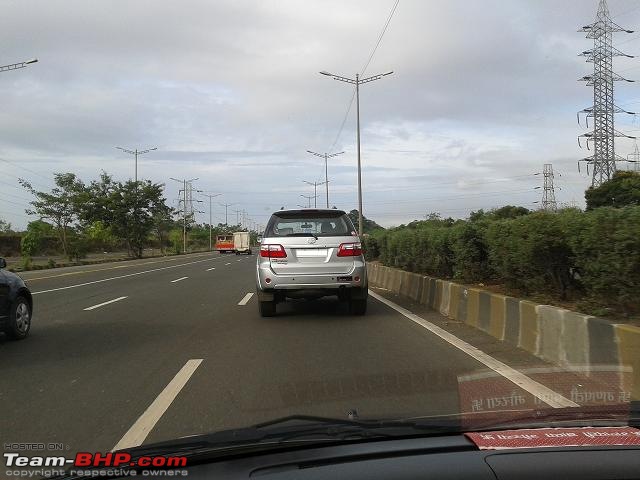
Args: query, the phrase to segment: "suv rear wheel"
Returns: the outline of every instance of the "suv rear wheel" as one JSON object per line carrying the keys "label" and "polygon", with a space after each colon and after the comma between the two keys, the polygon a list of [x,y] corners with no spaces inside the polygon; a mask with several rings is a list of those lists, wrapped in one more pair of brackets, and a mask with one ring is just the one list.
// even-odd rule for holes
{"label": "suv rear wheel", "polygon": [[270,301],[259,301],[259,312],[262,317],[273,317],[276,313],[276,303],[275,299]]}
{"label": "suv rear wheel", "polygon": [[349,299],[349,310],[350,314],[355,315],[365,315],[367,308],[367,298],[362,299]]}

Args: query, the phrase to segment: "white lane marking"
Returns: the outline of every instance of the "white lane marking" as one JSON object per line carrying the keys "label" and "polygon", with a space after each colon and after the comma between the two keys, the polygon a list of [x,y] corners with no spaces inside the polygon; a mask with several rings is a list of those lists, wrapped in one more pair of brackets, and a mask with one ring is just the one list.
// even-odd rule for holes
{"label": "white lane marking", "polygon": [[171,283],[175,283],[189,278],[188,276],[183,276],[185,277],[181,277],[177,279],[172,280]]}
{"label": "white lane marking", "polygon": [[253,292],[250,292],[246,294],[238,304],[238,305],[243,306],[247,304],[254,294]]}
{"label": "white lane marking", "polygon": [[395,310],[410,320],[423,327],[447,342],[504,377],[524,390],[530,393],[542,401],[554,408],[573,407],[578,407],[579,405],[518,371],[494,358],[443,329],[424,319],[404,308],[370,290],[369,295]]}
{"label": "white lane marking", "polygon": [[242,259],[238,259],[237,262],[243,261],[242,260]]}
{"label": "white lane marking", "polygon": [[153,272],[185,266],[209,261],[214,259],[206,259],[187,263],[167,266],[129,274],[113,277],[72,285],[34,292],[31,293],[34,295],[52,292],[85,286],[104,282],[119,279],[140,275]]}
{"label": "white lane marking", "polygon": [[215,267],[211,267],[211,268],[206,269],[206,271],[210,271],[215,270]]}
{"label": "white lane marking", "polygon": [[224,265],[231,265],[231,263],[227,263]]}
{"label": "white lane marking", "polygon": [[93,310],[100,307],[113,303],[117,302],[124,299],[129,298],[126,296],[122,296],[96,305],[89,307],[83,309],[83,310],[88,311]]}
{"label": "white lane marking", "polygon": [[[128,260],[114,263],[124,263],[115,266],[103,268],[76,270],[75,271],[49,275],[40,277],[30,278],[28,274],[37,272],[30,271],[21,273],[25,280],[30,281],[44,280],[66,276],[100,272],[118,269],[142,266],[143,265],[163,263],[171,262],[177,260],[181,260],[178,256],[155,261],[137,262]],[[204,256],[209,254],[203,254],[195,255],[194,253],[193,257],[196,258]],[[77,266],[75,267],[62,267],[65,268],[78,268]]]}
{"label": "white lane marking", "polygon": [[192,359],[187,361],[181,369],[158,396],[125,434],[117,444],[113,447],[112,451],[134,447],[141,445],[159,420],[169,407],[203,360],[201,359]]}

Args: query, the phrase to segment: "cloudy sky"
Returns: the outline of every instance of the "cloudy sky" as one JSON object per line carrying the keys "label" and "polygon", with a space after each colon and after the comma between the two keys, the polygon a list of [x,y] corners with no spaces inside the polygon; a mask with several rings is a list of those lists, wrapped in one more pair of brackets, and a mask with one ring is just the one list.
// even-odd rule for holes
{"label": "cloudy sky", "polygon": [[[351,77],[362,72],[395,0],[355,1],[323,0],[198,1],[130,0],[98,1],[2,0],[0,63],[7,64],[37,57],[39,62],[22,70],[0,73],[0,217],[22,228],[29,220],[24,211],[30,199],[16,179],[27,178],[38,188],[51,188],[53,172],[74,172],[88,182],[104,170],[122,180],[134,177],[133,158],[113,148],[159,148],[139,159],[139,177],[166,184],[166,197],[174,204],[180,186],[169,177],[199,178],[195,188],[224,194],[217,199],[246,211],[255,222],[264,223],[272,210],[305,204],[313,189],[302,182],[324,180],[324,161],[305,152],[309,150],[346,153],[329,161],[330,203],[347,210],[357,206],[355,107],[340,129],[353,93],[351,86],[318,74],[321,69]],[[433,212],[463,218],[472,210],[511,204],[537,208],[543,163],[554,163],[558,201],[583,205],[582,191],[590,183],[584,170],[579,175],[575,161],[591,153],[578,147],[576,137],[584,130],[576,123],[576,112],[591,103],[591,91],[576,79],[588,73],[589,67],[577,53],[591,47],[577,27],[593,22],[597,0],[401,0],[384,37],[364,74],[369,75],[394,70],[394,74],[361,87],[364,214],[384,225],[397,225]],[[636,0],[608,0],[614,21],[640,31],[640,6]],[[638,84],[617,84],[617,103],[629,109],[640,108]],[[616,44],[629,54],[640,54],[640,33],[616,35]],[[640,79],[640,59],[616,59],[615,67],[623,76]],[[617,128],[640,134],[640,121],[619,116]],[[631,140],[619,140],[616,151],[625,157],[634,148]],[[215,203],[214,221],[224,221],[224,208]]]}

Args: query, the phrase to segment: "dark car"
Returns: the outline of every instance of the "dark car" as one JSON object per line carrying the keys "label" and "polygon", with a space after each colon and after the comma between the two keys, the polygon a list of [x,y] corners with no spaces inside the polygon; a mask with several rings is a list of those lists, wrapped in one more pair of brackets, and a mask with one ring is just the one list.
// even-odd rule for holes
{"label": "dark car", "polygon": [[31,326],[32,310],[32,296],[24,281],[17,275],[11,272],[4,270],[6,266],[6,261],[0,257],[0,332],[4,332],[10,339],[24,339],[28,334]]}

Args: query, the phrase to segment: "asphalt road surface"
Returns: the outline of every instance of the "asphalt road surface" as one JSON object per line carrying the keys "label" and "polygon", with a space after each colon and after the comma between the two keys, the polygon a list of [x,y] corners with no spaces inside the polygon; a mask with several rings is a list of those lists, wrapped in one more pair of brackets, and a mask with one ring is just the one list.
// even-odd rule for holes
{"label": "asphalt road surface", "polygon": [[[366,316],[349,316],[346,306],[333,299],[291,302],[279,305],[276,318],[260,318],[256,303],[254,274],[255,256],[218,255],[209,253],[32,272],[22,274],[34,294],[35,309],[30,337],[17,343],[0,338],[0,438],[4,443],[63,443],[70,454],[79,451],[99,451],[248,425],[291,414],[309,414],[345,418],[349,410],[356,409],[362,417],[403,417],[452,414],[461,411],[459,378],[488,370],[496,371],[495,363],[474,355],[467,346],[445,339],[391,306],[371,297]],[[526,394],[542,385],[518,387],[505,377],[516,392]],[[501,379],[511,371],[498,368]]]}

